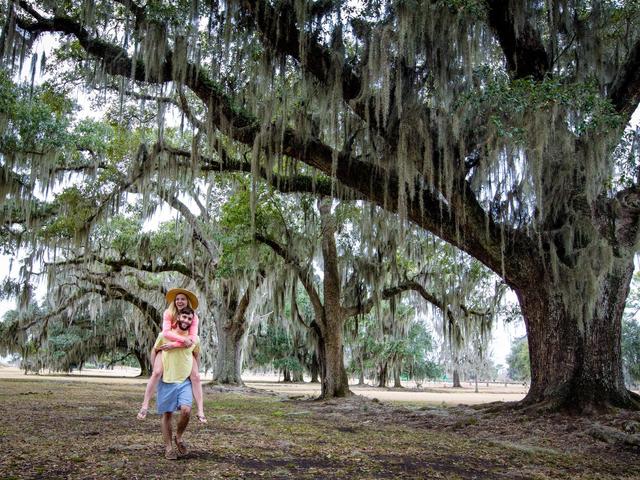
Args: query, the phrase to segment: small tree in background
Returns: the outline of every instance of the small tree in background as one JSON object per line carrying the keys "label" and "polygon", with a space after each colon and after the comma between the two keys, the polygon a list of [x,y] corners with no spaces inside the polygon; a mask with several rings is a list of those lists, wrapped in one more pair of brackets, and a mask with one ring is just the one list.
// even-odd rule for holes
{"label": "small tree in background", "polygon": [[528,343],[527,342],[526,336],[517,339],[512,345],[510,353],[507,358],[508,370],[508,375],[512,380],[519,381],[529,381],[531,377],[530,368]]}
{"label": "small tree in background", "polygon": [[250,336],[251,348],[247,349],[251,356],[247,363],[253,366],[262,367],[270,367],[282,374],[284,382],[291,382],[292,378],[301,378],[304,368],[295,353],[294,348],[295,346],[292,337],[282,325],[272,322],[267,322],[264,324],[259,324],[252,335]]}
{"label": "small tree in background", "polygon": [[638,322],[637,317],[640,312],[640,273],[636,272],[632,281],[629,295],[627,299],[623,316],[621,335],[621,350],[625,380],[627,384],[636,384],[640,382],[640,325]]}
{"label": "small tree in background", "polygon": [[622,351],[623,363],[625,371],[625,376],[628,383],[635,384],[640,383],[640,324],[635,320],[628,318],[624,318],[622,325]]}

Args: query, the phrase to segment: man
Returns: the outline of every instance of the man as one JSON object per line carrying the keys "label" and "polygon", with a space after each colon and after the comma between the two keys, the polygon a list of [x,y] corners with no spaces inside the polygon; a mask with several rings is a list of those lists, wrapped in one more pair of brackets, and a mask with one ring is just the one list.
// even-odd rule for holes
{"label": "man", "polygon": [[[157,390],[157,405],[158,413],[162,415],[162,433],[165,446],[165,459],[174,460],[180,455],[186,455],[188,451],[182,437],[189,422],[193,398],[191,382],[189,378],[192,368],[193,356],[197,359],[200,352],[200,339],[196,336],[196,342],[188,347],[175,347],[176,342],[167,341],[160,333],[152,350],[162,350],[163,375]],[[184,307],[179,313],[176,325],[172,331],[179,335],[187,337],[193,320],[194,312],[190,307]],[[176,434],[172,439],[172,414],[178,409],[181,413],[177,423]],[[173,446],[175,442],[175,451]]]}

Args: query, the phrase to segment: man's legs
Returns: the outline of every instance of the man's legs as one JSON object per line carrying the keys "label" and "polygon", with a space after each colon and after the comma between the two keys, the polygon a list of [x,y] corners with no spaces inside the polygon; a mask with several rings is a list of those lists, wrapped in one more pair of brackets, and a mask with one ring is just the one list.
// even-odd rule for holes
{"label": "man's legs", "polygon": [[170,456],[175,456],[173,451],[172,440],[172,412],[163,413],[161,424],[162,433],[163,439],[165,446],[165,457],[169,459]]}
{"label": "man's legs", "polygon": [[190,419],[191,406],[181,405],[180,410],[181,414],[178,420],[176,434],[176,438],[179,442],[182,438],[182,436],[186,429]]}
{"label": "man's legs", "polygon": [[[186,429],[190,418],[192,399],[193,401],[191,383],[188,379],[180,384],[168,384],[161,382],[158,388],[158,413],[162,412],[162,434],[165,447],[165,458],[172,460],[177,458],[176,452],[173,448],[173,442],[175,442],[178,453],[184,456],[187,452],[187,448],[182,440],[182,436]],[[175,439],[172,430],[172,413],[178,405],[181,413],[178,419]]]}

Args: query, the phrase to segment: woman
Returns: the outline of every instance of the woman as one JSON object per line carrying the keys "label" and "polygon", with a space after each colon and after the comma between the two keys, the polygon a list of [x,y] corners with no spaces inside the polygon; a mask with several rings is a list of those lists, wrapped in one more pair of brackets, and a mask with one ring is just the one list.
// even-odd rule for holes
{"label": "woman", "polygon": [[[182,337],[171,331],[175,326],[179,311],[183,308],[188,306],[195,310],[199,303],[196,295],[188,290],[180,288],[175,288],[167,291],[166,298],[169,305],[163,314],[163,321],[162,334],[166,340],[170,340],[171,344],[166,344],[157,351],[152,351],[151,360],[153,371],[146,388],[142,405],[137,415],[137,419],[145,419],[148,413],[150,400],[163,374],[162,351],[174,348],[190,348],[197,339],[199,319],[195,313],[187,338]],[[202,424],[207,422],[204,412],[202,387],[198,364],[194,360],[190,378],[194,397],[198,408],[197,418]]]}

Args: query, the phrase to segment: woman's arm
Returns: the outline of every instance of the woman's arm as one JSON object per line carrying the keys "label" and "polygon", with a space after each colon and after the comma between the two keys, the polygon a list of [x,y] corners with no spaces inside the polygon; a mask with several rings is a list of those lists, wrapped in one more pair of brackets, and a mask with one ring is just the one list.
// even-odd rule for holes
{"label": "woman's arm", "polygon": [[194,311],[193,319],[192,323],[189,329],[188,336],[191,339],[195,344],[198,333],[199,318],[195,312]]}
{"label": "woman's arm", "polygon": [[172,333],[173,322],[173,318],[171,314],[168,309],[164,311],[163,316],[162,333],[165,339],[172,342],[179,343],[175,346],[183,346],[185,338],[173,332]]}

